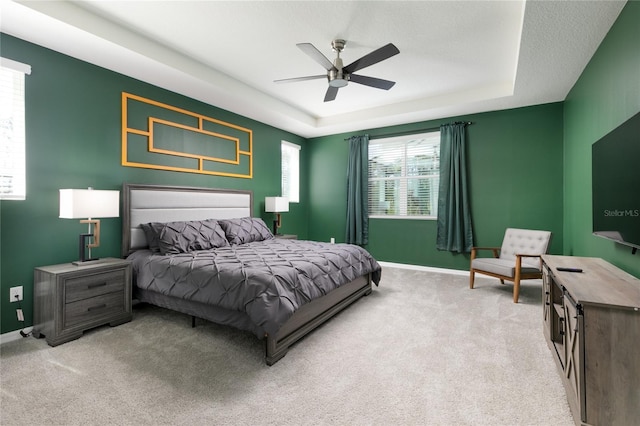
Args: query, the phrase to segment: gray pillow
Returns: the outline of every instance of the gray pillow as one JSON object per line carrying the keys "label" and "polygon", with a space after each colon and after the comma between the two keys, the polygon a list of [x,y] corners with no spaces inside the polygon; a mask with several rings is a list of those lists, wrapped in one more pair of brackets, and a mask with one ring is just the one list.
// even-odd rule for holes
{"label": "gray pillow", "polygon": [[221,220],[219,222],[225,233],[226,237],[230,244],[234,245],[266,240],[275,238],[262,219],[258,218],[244,217],[244,218]]}
{"label": "gray pillow", "polygon": [[[205,250],[227,246],[229,245],[224,232],[217,220],[211,219],[200,221],[181,221],[165,223],[160,223],[156,222],[147,224],[155,233],[157,238],[158,251],[162,254],[174,254],[185,253],[196,250]],[[153,240],[148,238],[150,249]]]}
{"label": "gray pillow", "polygon": [[[158,236],[158,232],[154,228],[153,223],[146,223],[140,225],[145,235],[149,249],[154,253],[158,253],[160,252]],[[160,223],[156,223],[156,225],[163,225]]]}

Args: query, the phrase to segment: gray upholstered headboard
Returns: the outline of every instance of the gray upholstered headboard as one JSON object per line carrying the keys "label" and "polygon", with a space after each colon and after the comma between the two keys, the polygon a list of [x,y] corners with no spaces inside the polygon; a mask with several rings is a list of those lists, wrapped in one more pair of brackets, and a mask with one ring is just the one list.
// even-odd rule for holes
{"label": "gray upholstered headboard", "polygon": [[124,258],[134,251],[147,248],[146,238],[139,224],[151,222],[163,222],[214,219],[226,219],[252,216],[253,208],[253,191],[188,187],[168,186],[124,183],[123,188],[122,254]]}

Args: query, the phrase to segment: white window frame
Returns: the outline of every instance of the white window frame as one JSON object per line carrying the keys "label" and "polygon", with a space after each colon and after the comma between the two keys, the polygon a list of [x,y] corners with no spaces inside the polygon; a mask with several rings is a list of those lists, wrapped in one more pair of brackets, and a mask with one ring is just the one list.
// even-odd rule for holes
{"label": "white window frame", "polygon": [[[399,214],[369,214],[369,218],[382,219],[402,219],[437,220],[437,215],[439,172],[439,158],[440,136],[439,130],[382,138],[376,138],[369,141],[369,162],[372,158],[372,145],[393,144],[398,145],[398,148],[402,150],[398,155],[401,159],[400,167],[401,171],[399,176],[387,177],[368,177],[369,183],[369,212],[375,211],[371,208],[372,193],[371,182],[375,181],[382,182],[389,182],[394,181],[398,182],[399,192]],[[424,139],[428,140],[428,145],[433,146],[437,156],[438,164],[437,170],[429,174],[415,175],[408,175],[408,163],[407,148],[408,144],[419,139]],[[434,182],[431,186],[432,190],[429,194],[431,208],[431,214],[427,215],[410,215],[407,213],[408,207],[408,182],[412,179],[428,179]]]}
{"label": "white window frame", "polygon": [[281,188],[283,197],[287,197],[290,203],[299,203],[300,197],[299,191],[300,185],[300,152],[301,146],[282,140],[281,143]]}
{"label": "white window frame", "polygon": [[26,158],[25,107],[25,76],[31,73],[31,66],[6,58],[0,58],[0,200],[26,200]]}

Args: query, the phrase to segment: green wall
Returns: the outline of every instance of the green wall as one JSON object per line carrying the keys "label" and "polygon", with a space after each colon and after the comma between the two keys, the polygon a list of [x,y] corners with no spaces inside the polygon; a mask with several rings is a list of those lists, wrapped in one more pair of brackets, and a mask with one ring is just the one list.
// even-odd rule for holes
{"label": "green wall", "polygon": [[592,235],[591,186],[591,146],[602,137],[640,111],[640,24],[640,1],[629,1],[565,100],[564,106],[565,210],[564,225],[565,229],[564,252],[569,255],[600,257],[640,278],[640,254],[632,255],[630,248]]}
{"label": "green wall", "polygon": [[[58,189],[66,188],[120,189],[124,182],[147,183],[241,189],[251,189],[254,193],[254,215],[263,217],[269,225],[274,216],[264,213],[264,196],[280,195],[280,143],[282,139],[301,145],[301,166],[303,170],[307,167],[306,139],[281,130],[61,54],[7,35],[1,34],[0,39],[2,56],[32,65],[32,74],[26,77],[26,117],[27,199],[23,201],[0,201],[0,288],[1,334],[19,328],[15,311],[17,303],[9,303],[9,287],[21,285],[25,288],[23,307],[27,326],[32,324],[33,267],[68,262],[77,259],[77,237],[87,229],[76,220],[58,219]],[[153,170],[121,166],[121,95],[124,91],[252,129],[254,158],[253,179],[245,179]],[[121,233],[121,218],[102,219],[101,246],[92,252],[99,257],[120,256]],[[307,193],[303,190],[300,203],[293,205],[283,220],[282,232],[296,234],[304,238],[307,234]],[[306,186],[306,176],[302,176],[301,188]]]}
{"label": "green wall", "polygon": [[[551,248],[551,253],[561,253],[563,240],[562,209],[562,103],[554,103],[538,106],[456,117],[407,125],[365,130],[357,134],[367,133],[372,136],[437,127],[442,123],[464,120],[474,122],[467,129],[469,180],[473,227],[476,245],[499,247],[506,227],[519,227],[551,230],[554,235]],[[310,158],[310,223],[309,235],[311,239],[328,241],[332,236],[338,241],[344,241],[346,209],[346,171],[349,133],[312,139],[309,144]],[[435,248],[436,222],[432,220],[371,219],[368,249],[378,260],[400,263],[468,270],[469,256],[440,251]]]}
{"label": "green wall", "polygon": [[[462,120],[475,122],[467,129],[471,202],[475,240],[478,245],[499,245],[505,226],[550,229],[554,234],[550,252],[601,257],[640,277],[640,261],[627,248],[591,235],[591,144],[640,110],[640,31],[640,2],[629,1],[565,102],[449,118],[305,140],[299,136],[89,64],[3,34],[0,38],[2,56],[30,64],[34,70],[27,80],[27,201],[0,201],[0,333],[16,330],[15,305],[8,302],[9,287],[24,285],[26,326],[32,323],[33,267],[75,260],[77,235],[86,229],[75,220],[58,219],[58,188],[119,189],[124,182],[216,187],[254,190],[254,215],[272,219],[264,211],[264,196],[280,194],[280,140],[301,144],[301,201],[283,219],[283,232],[314,240],[344,240],[347,150],[346,136],[364,133],[374,135],[436,127],[441,123]],[[250,128],[254,133],[254,176],[252,180],[120,167],[120,97],[122,90]],[[469,257],[435,250],[435,221],[418,220],[389,220],[371,219],[369,251],[382,261],[467,270]],[[97,256],[119,256],[121,219],[103,219],[102,246],[94,251]]]}

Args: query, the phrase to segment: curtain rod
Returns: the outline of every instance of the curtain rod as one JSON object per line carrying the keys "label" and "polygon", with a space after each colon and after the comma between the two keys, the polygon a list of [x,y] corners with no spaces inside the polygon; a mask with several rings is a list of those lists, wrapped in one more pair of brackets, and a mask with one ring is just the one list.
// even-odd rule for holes
{"label": "curtain rod", "polygon": [[[407,131],[398,132],[383,134],[375,135],[370,137],[370,139],[386,138],[393,137],[402,136],[419,133],[438,130],[440,129],[440,126],[436,127],[426,128]],[[450,124],[460,124],[471,125],[475,123],[469,121],[466,122],[462,121],[457,121],[459,122],[447,123]],[[347,141],[351,138],[346,138],[343,140]]]}

